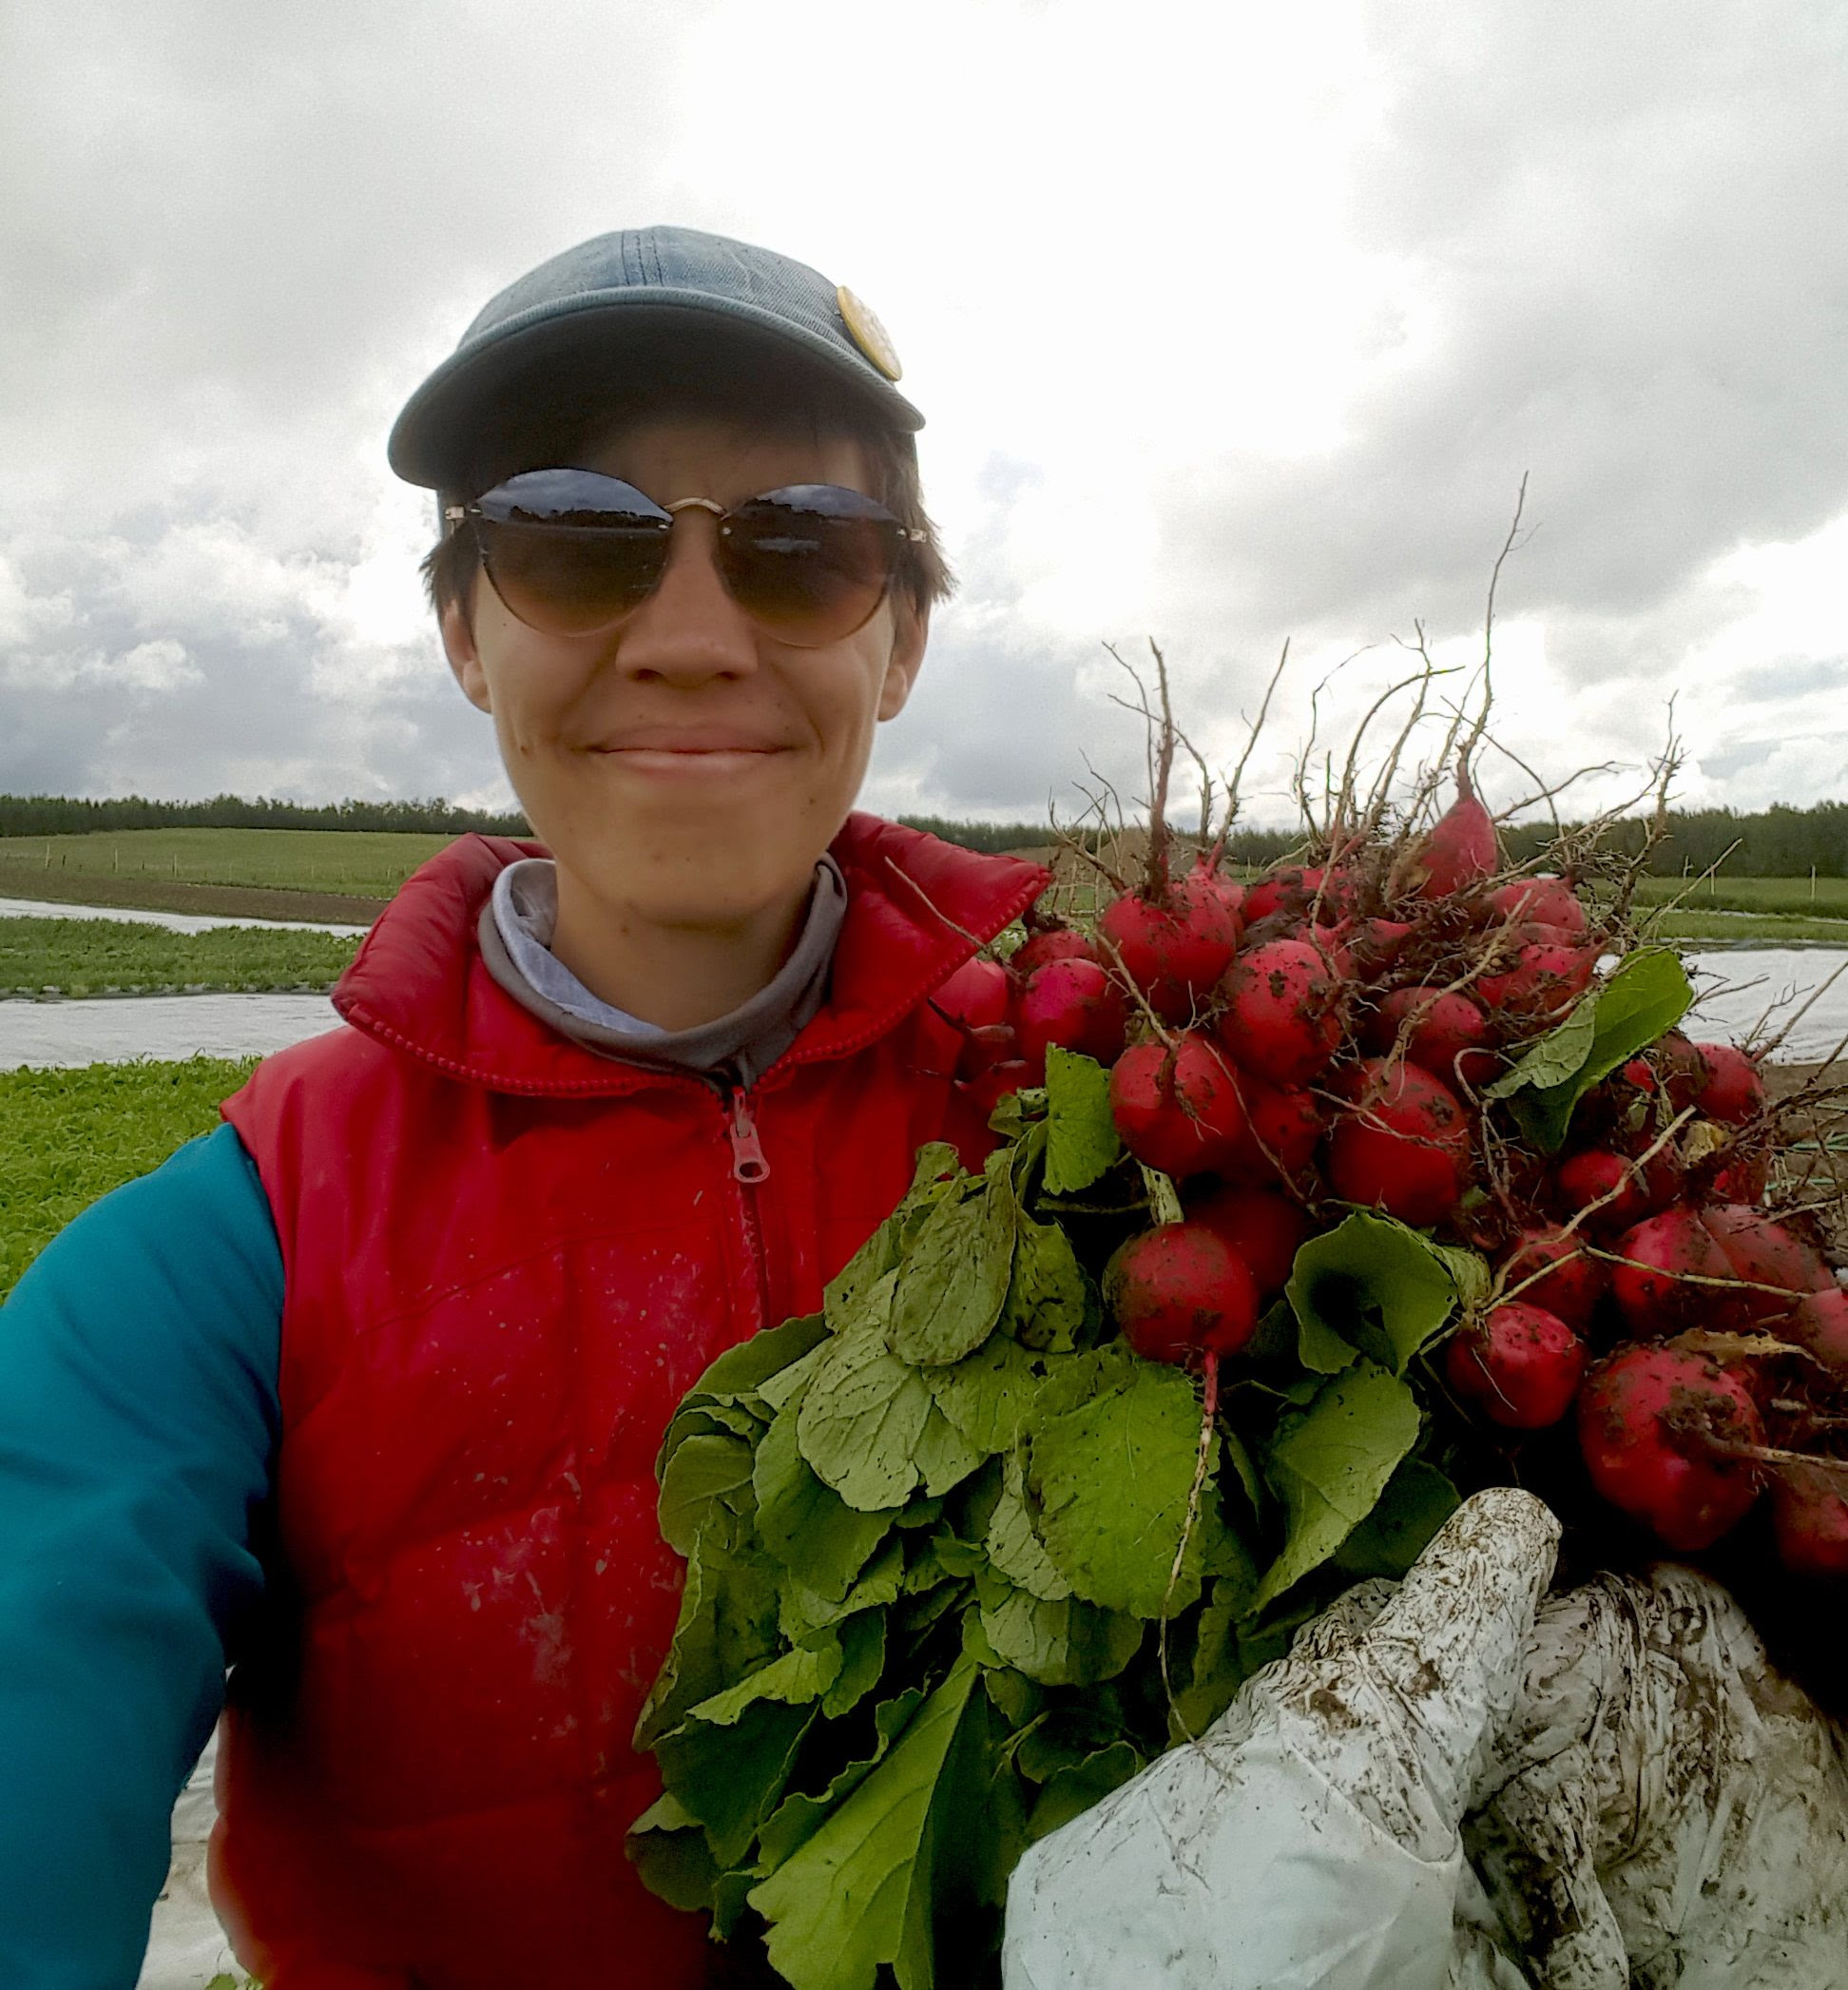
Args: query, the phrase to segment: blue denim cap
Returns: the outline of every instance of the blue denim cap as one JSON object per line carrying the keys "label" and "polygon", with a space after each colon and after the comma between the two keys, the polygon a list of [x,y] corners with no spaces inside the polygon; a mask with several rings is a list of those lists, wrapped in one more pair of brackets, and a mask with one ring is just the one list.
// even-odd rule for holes
{"label": "blue denim cap", "polygon": [[804,357],[855,396],[887,428],[914,433],[924,418],[892,385],[897,367],[876,319],[851,295],[799,261],[739,241],[683,227],[662,226],[606,233],[550,259],[492,298],[467,329],[455,352],[431,374],[401,410],[387,445],[391,468],[409,483],[434,489],[454,487],[485,428],[510,399],[539,393],[587,361],[619,377],[630,361],[639,376],[671,358],[678,345],[739,342]]}

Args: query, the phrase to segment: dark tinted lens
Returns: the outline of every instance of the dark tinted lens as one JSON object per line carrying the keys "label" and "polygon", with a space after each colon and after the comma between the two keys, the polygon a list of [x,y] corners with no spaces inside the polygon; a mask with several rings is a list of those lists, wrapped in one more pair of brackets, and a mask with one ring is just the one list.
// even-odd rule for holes
{"label": "dark tinted lens", "polygon": [[638,607],[655,586],[664,566],[671,518],[645,495],[619,480],[571,469],[523,473],[482,496],[477,523],[486,570],[503,603],[518,619],[548,634],[576,635],[606,628]]}
{"label": "dark tinted lens", "polygon": [[897,550],[897,523],[875,500],[842,487],[797,486],[749,501],[730,513],[722,542],[722,561],[728,587],[745,609],[784,641],[815,647],[856,631],[875,613],[891,581]]}

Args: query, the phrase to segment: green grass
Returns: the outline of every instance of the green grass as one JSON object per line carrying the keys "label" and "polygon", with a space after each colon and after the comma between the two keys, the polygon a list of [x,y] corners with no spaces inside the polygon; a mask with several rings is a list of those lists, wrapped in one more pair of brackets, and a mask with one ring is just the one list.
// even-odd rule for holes
{"label": "green grass", "polygon": [[1710,879],[1651,878],[1640,881],[1636,901],[1647,905],[1669,903],[1679,898],[1687,913],[1715,910],[1755,914],[1848,919],[1848,878],[1729,878],[1722,876]]}
{"label": "green grass", "polygon": [[256,1061],[198,1057],[181,1062],[97,1065],[72,1070],[0,1072],[0,1298],[4,1298],[46,1243],[101,1195],[157,1166],[181,1145],[218,1124],[218,1104],[241,1085]]}
{"label": "green grass", "polygon": [[146,992],[202,989],[243,992],[329,987],[350,962],[358,943],[357,937],[226,926],[190,935],[137,922],[75,918],[0,918],[0,995],[39,994],[50,988],[74,998],[110,990]]}
{"label": "green grass", "polygon": [[389,898],[413,870],[453,839],[440,834],[305,830],[177,828],[28,838],[0,838],[0,895],[29,895],[33,879],[137,879]]}
{"label": "green grass", "polygon": [[1662,915],[1650,929],[1656,937],[1676,942],[1725,946],[1782,946],[1819,944],[1848,948],[1848,919],[1813,918],[1790,915],[1704,915],[1698,911],[1684,910]]}

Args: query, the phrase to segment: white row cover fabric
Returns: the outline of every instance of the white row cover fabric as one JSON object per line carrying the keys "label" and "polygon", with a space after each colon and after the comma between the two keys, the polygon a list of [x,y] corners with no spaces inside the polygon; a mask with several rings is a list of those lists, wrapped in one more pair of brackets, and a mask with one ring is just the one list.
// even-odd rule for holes
{"label": "white row cover fabric", "polygon": [[1299,1633],[1289,1655],[1252,1678],[1220,1722],[1029,1851],[1010,1886],[1004,1964],[1005,1990],[1848,1990],[1848,1762],[1840,1731],[1776,1671],[1731,1597],[1695,1572],[1666,1564],[1645,1577],[1606,1576],[1544,1603],[1560,1530],[1531,1496],[1505,1487],[1478,1494],[1452,1517],[1402,1584],[1363,1583]]}

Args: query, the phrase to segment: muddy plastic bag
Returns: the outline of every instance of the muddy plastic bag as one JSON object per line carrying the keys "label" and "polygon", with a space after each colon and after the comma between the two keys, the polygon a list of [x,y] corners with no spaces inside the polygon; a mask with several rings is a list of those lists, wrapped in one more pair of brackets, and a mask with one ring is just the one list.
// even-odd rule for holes
{"label": "muddy plastic bag", "polygon": [[1688,1568],[1664,1563],[1643,1577],[1604,1575],[1542,1607],[1516,1703],[1462,1828],[1466,1850],[1535,1982],[1549,1990],[1839,1990],[1848,1984],[1848,1753],[1841,1729],[1772,1667],[1739,1604],[1721,1587]]}
{"label": "muddy plastic bag", "polygon": [[1287,1656],[1256,1675],[1202,1741],[1176,1750],[1029,1851],[1010,1884],[1004,1960],[1006,1990],[1362,1990],[1465,1983],[1518,1987],[1525,1980],[1500,1961],[1479,1891],[1468,1878],[1458,1826],[1496,1734],[1512,1710],[1540,1598],[1551,1575],[1559,1525],[1540,1501],[1514,1490],[1480,1493],[1451,1517],[1397,1591],[1372,1583],[1309,1626]]}
{"label": "muddy plastic bag", "polygon": [[1544,1604],[1558,1528],[1530,1496],[1502,1488],[1466,1501],[1400,1586],[1363,1583],[1303,1631],[1288,1657],[1257,1675],[1206,1737],[1169,1755],[1028,1853],[1011,1885],[1003,1975],[1008,1990],[1843,1990],[1848,1984],[1848,1762],[1840,1730],[1774,1669],[1735,1601],[1706,1577],[1669,1564],[1640,1577],[1607,1575]]}

